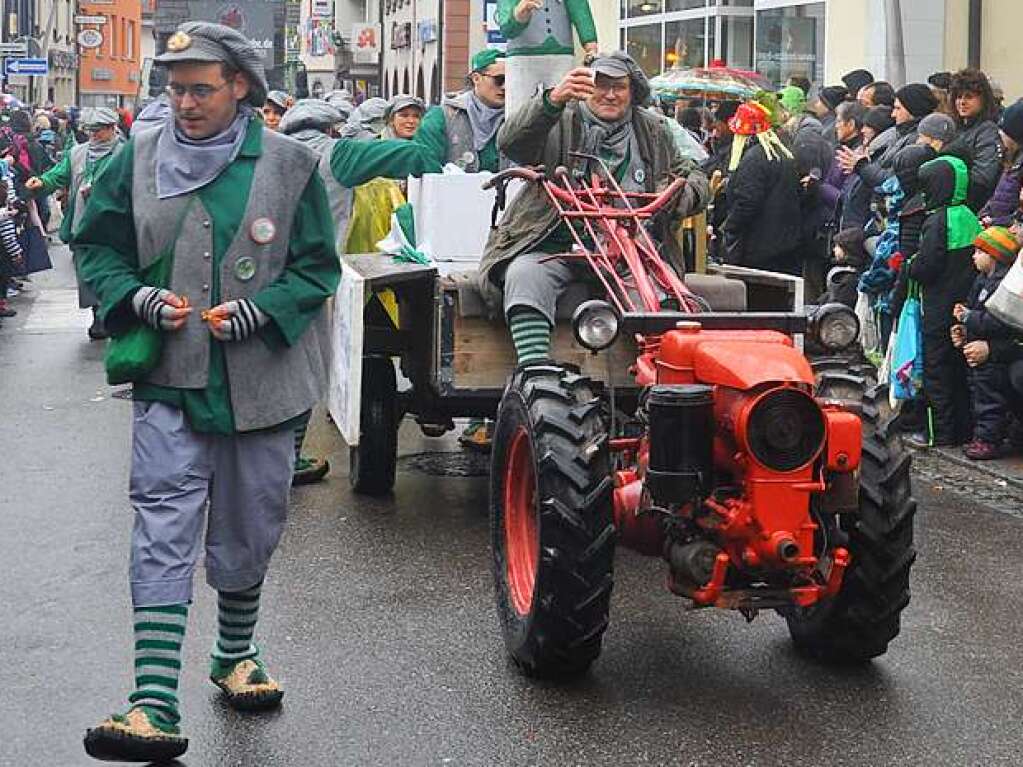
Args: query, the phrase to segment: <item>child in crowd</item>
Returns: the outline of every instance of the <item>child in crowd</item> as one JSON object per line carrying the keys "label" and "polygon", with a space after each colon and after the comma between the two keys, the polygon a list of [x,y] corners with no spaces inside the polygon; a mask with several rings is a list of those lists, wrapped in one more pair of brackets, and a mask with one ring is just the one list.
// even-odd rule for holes
{"label": "child in crowd", "polygon": [[869,259],[864,243],[866,234],[862,228],[853,227],[842,230],[833,237],[832,266],[826,275],[826,291],[817,298],[817,304],[834,303],[842,303],[854,309],[857,298],[857,288],[860,277]]}
{"label": "child in crowd", "polygon": [[921,286],[924,365],[924,391],[929,407],[930,435],[926,431],[908,436],[909,442],[917,447],[962,445],[971,435],[969,389],[963,355],[953,346],[949,334],[949,324],[953,306],[964,301],[969,294],[975,275],[970,258],[974,241],[982,229],[975,215],[965,204],[969,179],[966,163],[957,157],[941,156],[920,166],[918,180],[926,204],[927,214],[921,229],[919,251],[908,263],[908,276]]}
{"label": "child in crowd", "polygon": [[1020,251],[1020,244],[1004,226],[989,227],[977,237],[974,243],[973,265],[979,273],[965,304],[954,305],[953,314],[956,322],[951,329],[951,341],[962,353],[968,365],[974,424],[973,439],[964,448],[964,454],[972,460],[989,460],[1001,457],[1010,412],[1022,410],[1010,405],[1010,386],[1008,378],[1008,362],[1016,355],[1013,330],[986,311],[985,304],[995,291]]}

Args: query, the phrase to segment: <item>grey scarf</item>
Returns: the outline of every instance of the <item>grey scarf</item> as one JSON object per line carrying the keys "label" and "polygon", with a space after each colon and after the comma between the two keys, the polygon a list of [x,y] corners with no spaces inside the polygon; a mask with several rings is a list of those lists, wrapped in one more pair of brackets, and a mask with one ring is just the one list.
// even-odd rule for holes
{"label": "grey scarf", "polygon": [[198,140],[189,139],[178,131],[173,115],[169,115],[159,136],[156,169],[156,183],[158,199],[165,199],[189,193],[205,186],[215,180],[220,174],[237,156],[244,141],[249,123],[253,113],[249,107],[242,107],[232,124],[221,133],[208,139]]}
{"label": "grey scarf", "polygon": [[504,121],[505,111],[503,107],[491,107],[485,104],[477,97],[475,93],[470,91],[467,106],[467,112],[473,134],[474,150],[478,152],[485,148],[494,137]]}
{"label": "grey scarf", "polygon": [[120,138],[115,134],[112,138],[106,141],[100,141],[93,139],[89,140],[86,158],[87,164],[91,165],[109,154],[117,148],[121,142]]}
{"label": "grey scarf", "polygon": [[633,115],[631,106],[622,119],[612,123],[605,121],[594,114],[586,102],[579,102],[579,111],[582,121],[583,133],[582,152],[601,157],[613,171],[624,161],[634,138],[632,121]]}

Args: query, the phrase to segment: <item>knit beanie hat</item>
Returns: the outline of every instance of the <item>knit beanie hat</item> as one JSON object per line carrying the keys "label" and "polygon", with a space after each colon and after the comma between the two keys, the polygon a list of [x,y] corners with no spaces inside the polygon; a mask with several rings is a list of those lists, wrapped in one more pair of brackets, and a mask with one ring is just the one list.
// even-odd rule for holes
{"label": "knit beanie hat", "polygon": [[892,107],[884,106],[876,106],[868,109],[863,121],[864,126],[872,128],[878,134],[883,132],[895,124],[892,114]]}
{"label": "knit beanie hat", "polygon": [[876,81],[872,73],[864,69],[857,69],[848,73],[841,78],[843,83],[847,86],[848,92],[853,98],[857,97],[860,89]]}
{"label": "knit beanie hat", "polygon": [[913,144],[905,147],[897,152],[893,160],[893,169],[903,191],[908,195],[914,193],[918,185],[918,171],[923,164],[934,159],[937,155],[934,149],[930,146]]}
{"label": "knit beanie hat", "polygon": [[800,115],[805,111],[806,103],[806,97],[802,89],[794,85],[790,85],[781,89],[778,93],[778,98],[781,104],[790,115]]}
{"label": "knit beanie hat", "polygon": [[820,101],[832,111],[848,97],[848,89],[844,86],[828,86],[821,89],[819,97]]}
{"label": "knit beanie hat", "polygon": [[943,144],[947,144],[954,138],[957,131],[955,122],[952,118],[945,114],[941,113],[931,113],[922,119],[917,127],[918,134],[941,141]]}
{"label": "knit beanie hat", "polygon": [[1011,138],[1019,144],[1023,145],[1023,98],[1005,109],[999,125],[1000,129]]}
{"label": "knit beanie hat", "polygon": [[1001,226],[993,226],[986,229],[977,236],[973,243],[976,248],[986,253],[1000,263],[1006,265],[1012,265],[1021,247],[1008,228]]}
{"label": "knit beanie hat", "polygon": [[928,84],[936,88],[947,91],[951,88],[952,73],[947,71],[933,73],[927,79]]}
{"label": "knit beanie hat", "polygon": [[934,111],[938,105],[935,97],[929,86],[921,83],[912,83],[903,87],[896,92],[896,99],[916,118],[922,118]]}

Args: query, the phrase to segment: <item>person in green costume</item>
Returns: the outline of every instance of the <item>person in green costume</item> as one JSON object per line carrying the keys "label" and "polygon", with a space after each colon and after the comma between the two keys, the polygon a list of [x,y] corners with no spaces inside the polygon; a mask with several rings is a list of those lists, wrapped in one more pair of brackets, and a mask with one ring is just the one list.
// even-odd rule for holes
{"label": "person in green costume", "polygon": [[[492,48],[478,52],[472,59],[472,69],[467,79],[470,88],[454,97],[446,98],[441,106],[432,107],[425,115],[415,136],[415,142],[423,146],[442,164],[453,163],[469,173],[484,171],[496,172],[508,166],[507,159],[501,156],[497,143],[497,135],[505,116],[505,54]],[[472,419],[460,437],[460,444],[470,449],[485,451],[490,449],[492,428],[484,419]]]}
{"label": "person in green costume", "polygon": [[498,0],[496,19],[502,33],[508,40],[507,53],[508,59],[507,106],[509,114],[521,107],[539,90],[546,90],[559,83],[574,65],[574,31],[589,59],[598,54],[597,31],[588,0]]}
{"label": "person in green costume", "polygon": [[452,97],[445,98],[440,106],[434,106],[425,114],[414,139],[443,164],[453,163],[469,174],[483,171],[496,172],[507,165],[497,149],[497,133],[503,123],[505,114],[505,54],[497,50],[489,49],[478,52],[472,59],[472,69],[467,77],[468,89]]}
{"label": "person in green costume", "polygon": [[[67,206],[59,232],[60,240],[70,244],[75,227],[81,219],[95,179],[122,143],[117,134],[118,116],[113,109],[102,107],[84,110],[82,123],[89,138],[87,143],[72,146],[69,151],[65,152],[57,164],[39,177],[30,177],[26,183],[26,189],[35,196],[47,196],[61,189],[68,189]],[[82,279],[78,254],[72,249],[78,285],[79,307],[92,309],[93,321],[88,331],[89,338],[94,340],[107,338],[107,333],[98,314],[99,301],[94,292]]]}
{"label": "person in green costume", "polygon": [[207,583],[217,591],[217,631],[208,674],[231,707],[245,712],[276,707],[284,696],[253,639],[261,606],[261,588],[285,524],[293,470],[295,422],[321,400],[326,387],[329,329],[325,303],[339,285],[341,268],[334,247],[334,229],[316,153],[299,142],[268,130],[255,112],[265,101],[267,88],[261,53],[236,29],[203,22],[186,22],[171,36],[156,63],[167,67],[172,114],[162,126],[138,133],[108,162],[71,242],[81,257],[82,276],[100,298],[100,314],[114,338],[145,325],[159,333],[162,349],[156,366],[133,381],[133,447],[129,495],[135,513],[129,573],[134,614],[135,684],[126,708],[85,733],[85,752],[101,760],[165,762],[184,754],[189,743],[181,731],[177,692],[195,567],[203,548]]}

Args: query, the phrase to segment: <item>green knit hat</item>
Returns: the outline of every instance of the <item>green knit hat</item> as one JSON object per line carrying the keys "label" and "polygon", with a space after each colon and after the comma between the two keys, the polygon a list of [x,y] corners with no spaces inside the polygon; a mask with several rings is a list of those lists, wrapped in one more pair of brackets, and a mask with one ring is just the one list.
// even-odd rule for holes
{"label": "green knit hat", "polygon": [[789,114],[794,116],[801,114],[805,111],[806,103],[806,96],[799,86],[790,85],[783,88],[778,92],[778,98],[780,102]]}
{"label": "green knit hat", "polygon": [[1006,265],[1011,265],[1015,260],[1017,254],[1020,250],[1020,244],[1008,228],[1001,226],[993,226],[986,229],[977,236],[974,242],[976,248],[986,253],[999,262]]}
{"label": "green knit hat", "polygon": [[476,53],[472,59],[470,72],[481,72],[499,60],[507,57],[504,52],[494,49],[485,49]]}

